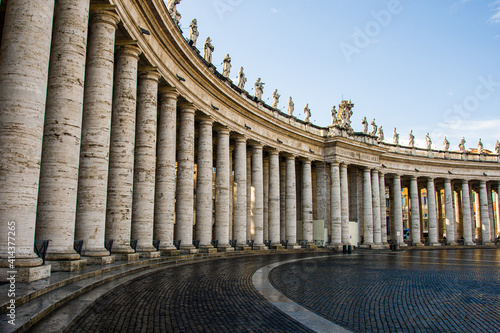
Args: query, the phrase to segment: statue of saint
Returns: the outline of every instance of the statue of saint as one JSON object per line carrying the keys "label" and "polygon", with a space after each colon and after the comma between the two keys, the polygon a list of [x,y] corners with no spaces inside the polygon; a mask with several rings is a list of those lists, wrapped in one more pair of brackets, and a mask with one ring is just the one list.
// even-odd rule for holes
{"label": "statue of saint", "polygon": [[399,145],[399,134],[397,132],[396,128],[394,128],[393,135],[393,143],[397,145]]}
{"label": "statue of saint", "polygon": [[351,119],[350,119],[353,114],[352,107],[353,109],[354,105],[351,101],[343,100],[339,106],[338,119],[338,124],[340,128],[345,130],[350,133],[354,132],[351,126]]}
{"label": "statue of saint", "polygon": [[194,47],[196,47],[196,44],[199,34],[197,26],[197,19],[193,19],[191,22],[190,27],[190,44]]}
{"label": "statue of saint", "polygon": [[331,110],[331,124],[332,126],[337,125],[337,113],[336,106],[334,105]]}
{"label": "statue of saint", "polygon": [[444,151],[448,151],[449,149],[450,143],[447,139],[445,135],[443,142],[444,147]]}
{"label": "statue of saint", "polygon": [[363,134],[367,134],[368,132],[368,123],[366,117],[367,116],[365,116],[362,121],[363,129]]}
{"label": "statue of saint", "polygon": [[378,137],[378,141],[381,142],[385,140],[384,135],[383,129],[381,125],[378,129],[377,133]]}
{"label": "statue of saint", "polygon": [[483,154],[484,152],[484,148],[483,144],[481,140],[481,139],[480,137],[478,144],[478,149],[477,153],[479,154]]}
{"label": "statue of saint", "polygon": [[370,134],[373,136],[375,136],[377,132],[377,126],[375,122],[375,118],[374,117],[371,123],[370,123],[372,127],[372,130]]}
{"label": "statue of saint", "polygon": [[306,106],[304,108],[304,121],[306,122],[310,122],[311,112],[309,106],[308,108],[308,104],[306,104]]}
{"label": "statue of saint", "polygon": [[431,150],[432,143],[429,133],[427,133],[425,138],[426,140],[427,146],[427,150]]}
{"label": "statue of saint", "polygon": [[261,82],[261,78],[258,78],[254,85],[255,92],[255,96],[259,101],[262,99],[264,84],[265,83]]}
{"label": "statue of saint", "polygon": [[208,63],[212,63],[212,52],[214,51],[214,47],[211,43],[211,41],[210,37],[207,37],[207,38],[204,45],[204,58]]}
{"label": "statue of saint", "polygon": [[240,68],[238,75],[239,80],[238,81],[238,87],[243,90],[246,83],[247,80],[244,74],[243,69],[245,68],[241,67]]}
{"label": "statue of saint", "polygon": [[279,104],[279,100],[281,96],[278,94],[278,90],[276,89],[275,89],[272,95],[273,99],[272,106],[273,108],[277,108],[278,102]]}
{"label": "statue of saint", "polygon": [[412,129],[409,134],[409,147],[413,148],[414,146],[414,140],[415,138],[413,134]]}
{"label": "statue of saint", "polygon": [[466,148],[465,150],[465,145],[466,141],[464,137],[463,137],[460,142],[459,144],[459,148],[461,152],[465,152]]}
{"label": "statue of saint", "polygon": [[180,5],[180,1],[182,0],[169,0],[167,3],[167,9],[170,15],[176,24],[178,25],[181,17],[180,13],[178,12],[176,8],[179,3]]}
{"label": "statue of saint", "polygon": [[500,155],[500,142],[497,140],[495,144],[495,153],[498,155]]}
{"label": "statue of saint", "polygon": [[223,71],[222,75],[227,78],[229,78],[231,66],[231,59],[228,53],[223,60]]}
{"label": "statue of saint", "polygon": [[288,115],[291,116],[293,115],[294,109],[294,101],[293,103],[292,98],[290,95],[288,102]]}

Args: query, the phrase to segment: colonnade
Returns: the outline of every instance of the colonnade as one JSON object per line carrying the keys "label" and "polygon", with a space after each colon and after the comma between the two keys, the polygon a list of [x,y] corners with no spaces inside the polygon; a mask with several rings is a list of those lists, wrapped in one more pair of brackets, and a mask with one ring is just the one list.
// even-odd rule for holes
{"label": "colonnade", "polygon": [[[64,0],[50,1],[8,0],[0,49],[0,226],[4,231],[15,225],[15,263],[26,281],[48,277],[51,271],[74,271],[84,269],[87,264],[107,265],[117,260],[134,261],[140,256],[151,258],[166,254],[248,250],[250,239],[254,250],[280,249],[283,239],[291,250],[300,247],[299,240],[314,246],[314,220],[323,220],[328,231],[327,246],[335,248],[350,244],[373,248],[386,248],[389,236],[403,245],[402,176],[392,170],[385,173],[379,163],[353,162],[336,155],[311,157],[290,146],[271,145],[258,137],[232,129],[208,108],[198,107],[151,60],[151,54],[144,54],[139,42],[122,31],[117,35],[121,20],[113,5],[92,5],[87,1]],[[445,214],[441,212],[434,178],[427,178],[429,238],[430,245],[439,245],[440,218],[445,215],[447,243],[454,244],[457,240],[453,185],[461,185],[463,238],[466,245],[473,244],[474,226],[480,224],[482,240],[486,244],[494,238],[493,211],[499,212],[498,196],[493,210],[491,201],[492,186],[500,190],[498,183],[479,180],[475,212],[481,222],[474,224],[470,181],[443,179]],[[419,178],[410,175],[411,219],[411,236],[414,246],[422,243]],[[8,270],[11,244],[2,238],[0,242],[0,269],[3,275]],[[50,240],[45,266],[33,250],[34,240]],[[357,222],[362,241],[353,237],[352,224]],[[82,252],[77,253],[74,247],[75,240],[83,240]],[[302,222],[302,239],[297,239],[297,220]],[[104,240],[113,240],[111,253]],[[158,249],[153,246],[153,240],[160,241]],[[348,187],[359,180],[360,187]],[[391,202],[389,211],[385,199]]]}

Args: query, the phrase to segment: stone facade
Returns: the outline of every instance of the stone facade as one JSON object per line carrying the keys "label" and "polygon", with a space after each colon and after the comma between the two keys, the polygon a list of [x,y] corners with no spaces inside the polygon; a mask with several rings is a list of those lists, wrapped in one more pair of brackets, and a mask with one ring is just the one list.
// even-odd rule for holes
{"label": "stone facade", "polygon": [[[348,244],[370,248],[386,248],[390,241],[403,245],[425,246],[491,244],[499,234],[500,157],[495,154],[429,150],[386,143],[372,135],[354,132],[347,115],[354,105],[349,101],[341,101],[339,120],[324,129],[264,104],[217,73],[184,38],[162,1],[117,0],[109,4],[69,0],[51,1],[3,0],[6,7],[0,51],[0,235],[6,235],[11,221],[16,223],[16,263],[23,281],[46,278],[51,271],[84,269],[87,264],[106,264],[118,260],[136,260],[139,254],[146,257],[184,253],[249,250],[248,240],[255,250],[282,248],[282,240],[291,250],[306,241],[309,246],[324,245],[335,249]],[[0,277],[8,270],[9,248],[6,237],[0,240]],[[34,240],[50,240],[45,267],[33,250]],[[409,233],[404,232],[403,208],[409,206]],[[73,241],[83,240],[82,253],[75,253]],[[146,34],[139,27],[157,26],[159,30]],[[111,254],[104,240],[114,240]],[[323,225],[328,237],[319,236]],[[402,201],[403,191],[410,194]],[[422,189],[427,190],[424,203]],[[161,242],[157,250],[153,241]]]}

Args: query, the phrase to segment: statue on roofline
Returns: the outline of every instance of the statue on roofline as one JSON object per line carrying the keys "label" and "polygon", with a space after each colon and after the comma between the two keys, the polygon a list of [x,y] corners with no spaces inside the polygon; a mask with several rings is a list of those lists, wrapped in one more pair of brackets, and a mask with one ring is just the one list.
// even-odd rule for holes
{"label": "statue on roofline", "polygon": [[374,117],[371,123],[372,129],[372,130],[370,134],[373,136],[375,136],[377,132],[377,126],[375,122],[375,118]]}
{"label": "statue on roofline", "polygon": [[193,19],[191,22],[190,27],[190,44],[194,47],[196,47],[196,43],[199,35],[197,24],[197,19]]}
{"label": "statue on roofline", "polygon": [[399,145],[399,134],[397,132],[396,128],[394,128],[393,135],[393,144]]}
{"label": "statue on roofline", "polygon": [[262,81],[261,83],[261,78],[258,78],[254,85],[255,92],[255,96],[260,102],[262,99],[263,91],[264,87],[264,83]]}
{"label": "statue on roofline", "polygon": [[461,152],[465,152],[466,151],[465,146],[466,141],[464,137],[463,137],[460,142],[459,144],[459,148]]}
{"label": "statue on roofline", "polygon": [[366,117],[366,116],[362,119],[363,131],[362,129],[363,134],[368,134],[368,123]]}
{"label": "statue on roofline", "polygon": [[238,87],[243,90],[246,83],[247,80],[245,76],[243,70],[245,69],[242,67],[241,66],[238,75],[239,80],[238,81]]}
{"label": "statue on roofline", "polygon": [[288,115],[291,116],[293,115],[294,109],[294,101],[293,103],[292,98],[290,95],[288,102]]}
{"label": "statue on roofline", "polygon": [[207,38],[204,45],[204,58],[208,63],[212,63],[212,54],[214,50],[214,46],[211,44],[211,40],[210,37],[207,37]]}
{"label": "statue on roofline", "polygon": [[306,104],[306,106],[304,108],[304,121],[306,122],[310,122],[311,112],[310,107],[309,109],[308,104]]}
{"label": "statue on roofline", "polygon": [[449,150],[450,143],[447,139],[445,135],[443,142],[444,148],[444,150],[445,152]]}
{"label": "statue on roofline", "polygon": [[231,66],[231,59],[228,53],[223,60],[223,71],[222,75],[227,78],[229,78]]}
{"label": "statue on roofline", "polygon": [[334,105],[331,110],[331,126],[337,125],[337,113],[336,106]]}

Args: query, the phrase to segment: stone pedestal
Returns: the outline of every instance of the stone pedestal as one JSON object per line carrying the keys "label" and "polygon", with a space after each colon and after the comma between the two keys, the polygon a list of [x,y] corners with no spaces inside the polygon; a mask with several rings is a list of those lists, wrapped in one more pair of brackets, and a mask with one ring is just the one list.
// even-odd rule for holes
{"label": "stone pedestal", "polygon": [[51,272],[59,272],[57,271],[70,272],[84,270],[86,267],[88,263],[86,259],[80,259],[78,260],[46,260],[46,265],[50,265],[51,267]]}
{"label": "stone pedestal", "polygon": [[235,250],[238,251],[250,251],[253,249],[249,246],[241,245],[237,245]]}
{"label": "stone pedestal", "polygon": [[82,256],[83,259],[86,259],[87,263],[87,265],[104,265],[111,264],[115,262],[115,256],[113,255],[109,256]]}
{"label": "stone pedestal", "polygon": [[253,250],[256,251],[263,251],[268,250],[268,247],[264,245],[254,245]]}
{"label": "stone pedestal", "polygon": [[138,261],[140,257],[139,253],[114,253],[113,251],[113,255],[115,256],[115,261],[124,261],[131,262]]}
{"label": "stone pedestal", "polygon": [[163,249],[160,251],[162,256],[177,256],[181,254],[181,251],[176,249],[175,247],[172,249]]}
{"label": "stone pedestal", "polygon": [[185,247],[183,248],[181,244],[180,253],[181,255],[192,254],[196,254],[200,253],[199,249],[197,249],[194,247]]}
{"label": "stone pedestal", "polygon": [[217,253],[218,251],[218,249],[213,247],[214,246],[209,245],[203,246],[200,245],[199,249],[199,253]]}
{"label": "stone pedestal", "polygon": [[217,250],[216,248],[217,252],[234,252],[234,248],[230,246],[224,246],[218,245]]}
{"label": "stone pedestal", "polygon": [[49,278],[51,273],[51,265],[46,264],[41,266],[31,267],[17,268],[13,271],[7,268],[0,268],[0,282],[10,282],[10,280],[6,280],[12,276],[13,272],[16,272],[15,277],[15,283],[27,283],[38,280],[42,279]]}
{"label": "stone pedestal", "polygon": [[147,259],[155,258],[159,258],[161,255],[161,251],[154,251],[150,252],[139,252],[140,259],[141,258],[149,258]]}

